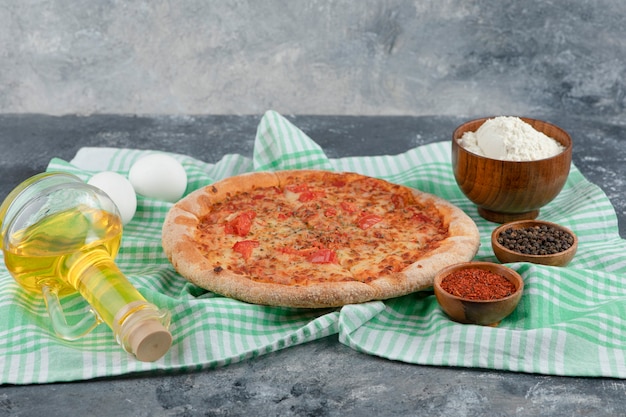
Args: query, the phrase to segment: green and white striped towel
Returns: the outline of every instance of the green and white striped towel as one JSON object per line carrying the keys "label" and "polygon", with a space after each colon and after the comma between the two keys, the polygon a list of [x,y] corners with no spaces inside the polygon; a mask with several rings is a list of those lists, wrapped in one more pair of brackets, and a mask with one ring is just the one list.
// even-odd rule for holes
{"label": "green and white striped towel", "polygon": [[[111,331],[103,324],[79,341],[69,342],[57,339],[51,330],[42,299],[21,289],[0,264],[0,372],[0,383],[25,384],[77,380],[155,370],[194,370],[221,366],[338,333],[338,341],[361,352],[410,363],[484,368],[558,375],[626,377],[626,284],[622,277],[626,271],[626,245],[618,234],[616,215],[607,197],[574,167],[561,194],[541,211],[541,218],[562,224],[576,231],[580,240],[579,252],[567,269],[520,263],[510,265],[525,278],[525,293],[517,310],[496,328],[457,324],[447,319],[429,291],[386,301],[347,306],[336,310],[312,310],[255,306],[212,294],[187,283],[174,270],[160,249],[161,225],[171,203],[139,197],[137,213],[125,229],[117,264],[148,300],[171,311],[174,342],[168,354],[152,364],[137,361],[116,345]],[[481,233],[481,246],[476,260],[497,261],[490,248],[490,233],[496,225],[479,218],[473,205],[460,193],[450,169],[450,143],[437,143],[412,149],[401,155],[329,159],[318,145],[280,115],[269,110],[259,124],[252,158],[228,154],[215,164],[208,164],[186,155],[172,154],[186,169],[189,180],[187,192],[232,175],[257,170],[311,168],[358,172],[404,184],[444,197],[467,212],[476,221]],[[47,170],[71,172],[86,180],[97,171],[110,170],[126,175],[132,163],[149,152],[129,149],[82,148],[71,162],[53,158]],[[82,314],[82,301],[76,296],[68,305],[69,314]]]}

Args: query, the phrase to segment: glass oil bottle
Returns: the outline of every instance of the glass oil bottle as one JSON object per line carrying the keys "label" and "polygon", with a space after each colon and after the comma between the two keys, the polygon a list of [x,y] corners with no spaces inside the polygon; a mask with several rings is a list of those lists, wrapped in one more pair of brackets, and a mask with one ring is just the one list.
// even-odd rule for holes
{"label": "glass oil bottle", "polygon": [[[140,361],[154,361],[160,358],[169,350],[173,339],[169,331],[170,313],[146,301],[115,264],[114,259],[120,247],[122,232],[122,221],[115,205],[105,193],[85,183],[76,176],[65,173],[42,173],[28,179],[16,187],[6,198],[0,207],[0,243],[7,268],[18,284],[26,290],[43,295],[54,332],[65,340],[75,340],[90,332],[94,327],[103,322],[111,328],[118,343],[128,352],[134,354]],[[90,304],[90,312],[77,322],[69,323],[61,302],[63,298],[78,293]]]}

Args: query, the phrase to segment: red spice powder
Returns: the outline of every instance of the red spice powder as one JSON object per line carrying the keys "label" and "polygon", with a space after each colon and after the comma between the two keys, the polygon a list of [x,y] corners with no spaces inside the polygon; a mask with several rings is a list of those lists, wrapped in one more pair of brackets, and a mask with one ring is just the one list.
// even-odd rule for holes
{"label": "red spice powder", "polygon": [[442,279],[441,286],[443,290],[453,295],[464,298],[474,300],[492,300],[506,297],[514,293],[516,289],[515,285],[503,276],[499,274],[486,270],[477,268],[468,268],[453,272]]}

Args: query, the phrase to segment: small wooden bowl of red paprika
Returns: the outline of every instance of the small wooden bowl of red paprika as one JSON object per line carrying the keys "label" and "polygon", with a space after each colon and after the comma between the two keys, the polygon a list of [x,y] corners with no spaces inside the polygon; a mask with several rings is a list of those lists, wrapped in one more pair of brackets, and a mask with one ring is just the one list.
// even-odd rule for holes
{"label": "small wooden bowl of red paprika", "polygon": [[434,277],[434,292],[441,309],[453,320],[461,323],[491,326],[495,327],[515,310],[521,298],[524,287],[523,279],[516,271],[503,265],[489,262],[468,262],[451,265],[443,269]]}
{"label": "small wooden bowl of red paprika", "polygon": [[521,220],[504,224],[493,230],[491,237],[491,244],[495,255],[501,263],[526,262],[551,266],[566,266],[576,254],[578,245],[578,238],[572,231],[567,228],[552,222],[537,220]]}

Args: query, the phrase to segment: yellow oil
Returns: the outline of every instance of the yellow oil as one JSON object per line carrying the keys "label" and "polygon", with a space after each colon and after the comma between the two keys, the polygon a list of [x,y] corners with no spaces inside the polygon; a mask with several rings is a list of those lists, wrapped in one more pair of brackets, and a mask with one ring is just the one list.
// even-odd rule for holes
{"label": "yellow oil", "polygon": [[132,302],[144,299],[116,266],[113,259],[119,250],[122,233],[122,226],[119,217],[106,211],[80,205],[73,208],[50,215],[32,225],[13,234],[4,248],[5,264],[17,282],[28,291],[40,292],[43,286],[54,288],[60,296],[78,291],[82,296],[94,309],[103,321],[112,328],[116,313]]}

